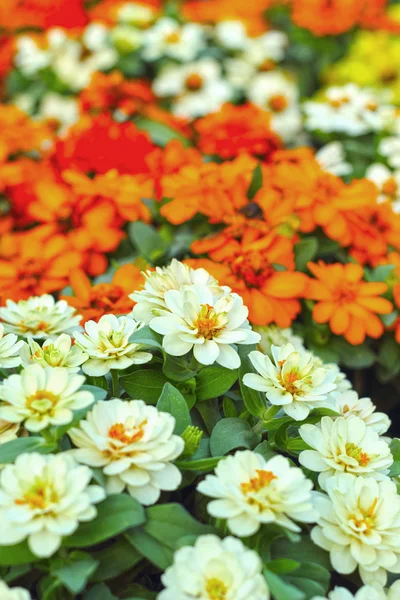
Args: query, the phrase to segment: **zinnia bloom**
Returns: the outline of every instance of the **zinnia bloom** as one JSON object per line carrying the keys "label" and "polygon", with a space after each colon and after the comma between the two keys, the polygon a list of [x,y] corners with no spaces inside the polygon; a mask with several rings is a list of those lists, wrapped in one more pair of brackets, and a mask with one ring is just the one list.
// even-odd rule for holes
{"label": "zinnia bloom", "polygon": [[385,413],[376,411],[376,407],[368,397],[359,398],[358,394],[353,390],[347,390],[339,394],[335,392],[333,395],[334,401],[334,408],[342,417],[347,418],[354,416],[358,417],[363,420],[367,427],[381,435],[385,434],[388,430],[391,424],[389,417]]}
{"label": "zinnia bloom", "polygon": [[61,545],[63,537],[70,535],[76,531],[80,522],[91,521],[96,517],[97,511],[93,504],[102,501],[106,495],[102,487],[95,485],[89,485],[93,475],[90,468],[76,464],[72,457],[65,454],[50,455],[46,456],[35,453],[19,455],[14,464],[5,466],[0,475],[0,486],[1,496],[0,519],[2,534],[0,540],[0,546],[14,545],[27,539],[30,550],[37,556],[45,558],[53,555]]}
{"label": "zinnia bloom", "polygon": [[2,580],[0,580],[0,597],[4,600],[31,600],[30,593],[24,589],[19,587],[9,588],[6,583]]}
{"label": "zinnia bloom", "polygon": [[173,564],[165,572],[161,578],[165,588],[158,596],[158,600],[193,600],[202,596],[215,599],[223,597],[235,599],[244,598],[255,600],[270,600],[270,594],[267,584],[262,574],[262,563],[258,554],[253,550],[249,549],[239,540],[230,536],[226,537],[222,540],[214,535],[204,535],[197,538],[194,546],[184,546],[175,553]]}
{"label": "zinnia bloom", "polygon": [[171,463],[183,452],[184,442],[181,437],[173,434],[175,419],[169,413],[160,412],[153,406],[148,406],[142,401],[137,400],[129,401],[114,399],[106,402],[97,402],[93,408],[80,423],[78,428],[71,429],[68,433],[77,449],[72,452],[78,462],[94,467],[101,467],[106,477],[108,494],[122,493],[126,487],[131,495],[144,505],[154,504],[158,499],[162,490],[173,491],[181,484],[181,474],[178,468]]}
{"label": "zinnia bloom", "polygon": [[12,333],[4,335],[4,327],[0,322],[0,368],[13,368],[18,366],[22,363],[19,355],[20,350],[23,345],[23,341],[18,341],[18,336]]}
{"label": "zinnia bloom", "polygon": [[66,369],[71,373],[77,373],[81,364],[88,359],[88,355],[72,343],[71,337],[64,333],[54,340],[50,338],[44,341],[43,345],[41,346],[31,338],[28,338],[28,342],[22,342],[23,345],[20,351],[20,355],[24,368],[33,364],[38,364],[44,367],[62,367]]}
{"label": "zinnia bloom", "polygon": [[332,332],[336,335],[343,335],[348,342],[354,345],[361,344],[367,335],[378,339],[384,332],[384,325],[376,314],[388,314],[393,310],[392,303],[380,296],[387,291],[388,287],[385,283],[377,282],[363,282],[364,271],[361,266],[353,263],[343,264],[326,264],[320,263],[308,263],[308,267],[316,279],[310,279],[306,293],[307,297],[317,301],[312,311],[313,319],[318,323],[329,323]]}
{"label": "zinnia bloom", "polygon": [[312,506],[311,496],[312,482],[306,478],[301,469],[291,466],[288,459],[282,456],[276,456],[267,461],[261,454],[245,450],[236,452],[235,455],[225,458],[219,462],[215,470],[215,475],[207,475],[197,488],[200,492],[215,499],[208,504],[207,510],[210,515],[219,519],[227,519],[228,528],[235,535],[242,537],[250,536],[257,532],[262,524],[275,523],[292,531],[302,530],[294,521],[305,522],[315,522],[317,515]]}

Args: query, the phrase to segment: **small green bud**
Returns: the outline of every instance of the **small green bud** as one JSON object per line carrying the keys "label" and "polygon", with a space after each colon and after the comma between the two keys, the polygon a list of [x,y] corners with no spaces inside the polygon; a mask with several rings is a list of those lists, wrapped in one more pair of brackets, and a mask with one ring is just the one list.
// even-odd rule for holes
{"label": "small green bud", "polygon": [[185,430],[181,435],[181,436],[185,443],[185,447],[181,456],[182,458],[186,458],[191,456],[198,450],[203,434],[202,430],[195,426],[188,426]]}

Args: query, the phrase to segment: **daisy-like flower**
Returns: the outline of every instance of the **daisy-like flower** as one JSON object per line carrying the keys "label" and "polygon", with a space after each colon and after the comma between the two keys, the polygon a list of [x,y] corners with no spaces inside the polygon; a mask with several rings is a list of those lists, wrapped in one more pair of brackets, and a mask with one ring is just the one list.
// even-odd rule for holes
{"label": "daisy-like flower", "polygon": [[3,600],[31,600],[30,593],[26,590],[22,588],[18,587],[12,588],[8,587],[5,581],[0,580],[0,598]]}
{"label": "daisy-like flower", "polygon": [[[313,600],[395,600],[398,598],[391,592],[396,592],[396,589],[392,586],[387,595],[383,588],[380,586],[376,586],[364,585],[353,595],[350,591],[343,587],[335,587],[334,590],[329,593],[327,599],[320,596],[313,597]],[[396,586],[398,591],[400,589]]]}
{"label": "daisy-like flower", "polygon": [[158,97],[173,97],[172,111],[175,115],[189,119],[199,117],[216,111],[226,102],[230,100],[233,94],[233,88],[222,76],[220,63],[211,58],[204,58],[195,62],[177,66],[172,64],[163,69],[153,82],[153,90]]}
{"label": "daisy-like flower", "polygon": [[91,469],[77,464],[70,455],[62,454],[44,456],[36,453],[20,454],[13,465],[6,465],[0,474],[0,521],[2,534],[0,538],[0,546],[7,546],[17,544],[27,539],[30,550],[38,557],[48,557],[54,554],[60,546],[64,536],[70,535],[76,531],[80,522],[90,521],[96,517],[97,511],[93,504],[105,499],[105,491],[99,486],[89,485],[92,475]]}
{"label": "daisy-like flower", "polygon": [[71,337],[67,334],[62,334],[54,340],[48,338],[41,346],[31,338],[28,338],[28,342],[23,342],[23,346],[20,350],[20,356],[25,367],[34,364],[38,364],[44,367],[62,367],[67,369],[71,372],[77,373],[81,364],[88,359],[88,355],[72,343]]}
{"label": "daisy-like flower", "polygon": [[379,481],[370,477],[356,477],[346,472],[331,478],[327,481],[327,494],[315,494],[314,505],[320,516],[311,533],[311,537],[315,544],[330,552],[330,560],[333,567],[339,574],[350,574],[358,567],[363,583],[385,585],[387,580],[387,571],[396,573],[400,572],[400,500],[395,483],[389,480]]}
{"label": "daisy-like flower", "polygon": [[77,448],[72,452],[77,461],[92,467],[101,467],[107,479],[107,492],[111,494],[120,493],[126,488],[131,495],[144,505],[154,504],[159,498],[161,490],[175,491],[181,482],[181,473],[175,465],[171,464],[184,450],[184,442],[181,437],[173,434],[175,419],[168,413],[160,412],[153,406],[147,406],[142,400],[123,401],[118,398],[105,402],[97,402],[93,408],[80,423],[78,428],[69,429],[68,434]]}
{"label": "daisy-like flower", "polygon": [[95,399],[92,393],[86,390],[79,390],[85,380],[84,376],[69,373],[67,369],[57,367],[53,368],[49,367],[44,368],[36,364],[26,368],[18,375],[14,374],[4,380],[0,389],[0,398],[3,402],[0,406],[0,418],[11,423],[24,423],[26,430],[34,432],[40,431],[51,425],[65,425],[73,420],[73,410],[78,410],[86,407],[93,403]]}
{"label": "daisy-like flower", "polygon": [[129,297],[136,302],[131,315],[138,321],[148,324],[154,317],[153,309],[166,308],[164,296],[167,291],[172,290],[180,290],[182,286],[195,284],[208,287],[214,296],[223,296],[231,290],[226,287],[220,287],[217,280],[210,275],[204,268],[194,269],[174,258],[167,267],[158,267],[153,271],[144,272],[145,282],[143,290],[135,292]]}
{"label": "daisy-like flower", "polygon": [[329,405],[328,396],[336,387],[334,382],[335,376],[334,372],[315,365],[313,355],[308,352],[298,352],[292,344],[286,344],[280,347],[272,346],[273,361],[268,357],[257,351],[250,352],[249,357],[258,374],[248,373],[243,378],[244,384],[253,389],[264,392],[267,398],[271,404],[282,408],[292,418],[299,421],[304,420],[308,416],[311,409]]}
{"label": "daisy-like flower", "polygon": [[400,169],[394,172],[384,165],[377,163],[369,166],[366,172],[365,177],[375,183],[379,190],[378,202],[390,202],[395,213],[400,213]]}
{"label": "daisy-like flower", "polygon": [[392,168],[396,169],[400,169],[400,135],[387,137],[382,139],[379,145],[378,150],[381,155],[387,158],[388,163]]}
{"label": "daisy-like flower", "polygon": [[[324,363],[321,358],[312,353],[313,359],[313,363],[316,368],[320,368],[322,367],[335,376],[333,382],[336,386],[333,394],[341,393],[351,389],[352,386],[350,381],[347,378],[346,374],[342,372],[336,363]],[[329,395],[330,401],[332,398],[332,394]]]}
{"label": "daisy-like flower", "polygon": [[165,17],[158,20],[153,27],[146,30],[143,35],[143,48],[141,54],[144,59],[150,61],[157,60],[162,57],[169,57],[184,62],[190,61],[194,60],[205,46],[204,33],[203,27],[197,23],[189,23],[181,25],[175,20],[169,17]]}
{"label": "daisy-like flower", "polygon": [[306,350],[303,339],[301,337],[294,334],[292,328],[281,328],[274,324],[266,326],[253,326],[253,330],[260,334],[261,338],[260,342],[258,344],[258,350],[272,358],[272,352],[271,350],[272,346],[281,346],[288,343],[292,344],[295,347],[296,351],[302,352]]}
{"label": "daisy-like flower", "polygon": [[214,28],[214,35],[216,42],[226,49],[235,51],[240,50],[244,50],[247,46],[249,42],[249,39],[247,35],[246,28],[243,22],[238,20],[225,20],[217,23]]}
{"label": "daisy-like flower", "polygon": [[369,397],[359,398],[357,393],[353,390],[349,390],[338,394],[335,391],[332,395],[334,402],[334,408],[339,414],[345,418],[349,418],[352,416],[356,416],[363,420],[367,426],[380,435],[385,434],[389,429],[391,422],[388,416],[384,413],[380,412],[376,412],[376,407]]}
{"label": "daisy-like flower", "polygon": [[19,423],[11,423],[0,419],[0,445],[7,442],[11,441],[17,438],[20,427]]}
{"label": "daisy-like flower", "polygon": [[69,306],[65,300],[56,301],[51,295],[43,294],[45,295],[32,297],[27,300],[22,300],[14,303],[11,299],[6,301],[6,307],[0,307],[0,319],[2,320],[5,331],[16,334],[23,337],[44,338],[54,338],[63,333],[70,333],[78,328],[82,316],[77,314],[75,308]]}
{"label": "daisy-like flower", "polygon": [[242,298],[236,294],[229,294],[220,298],[215,298],[207,286],[184,286],[180,291],[172,290],[165,293],[166,310],[156,311],[161,315],[152,319],[150,326],[153,330],[163,335],[163,347],[167,353],[173,356],[181,356],[193,350],[194,357],[202,364],[210,365],[216,362],[229,369],[237,369],[240,365],[240,358],[232,344],[248,344],[257,343],[260,339],[260,335],[252,331],[247,321],[248,309],[243,304]]}
{"label": "daisy-like flower", "polygon": [[275,523],[295,532],[302,530],[294,521],[310,523],[316,521],[317,514],[313,508],[311,497],[312,482],[306,478],[301,469],[291,466],[288,459],[282,456],[276,456],[267,461],[258,453],[246,450],[241,451],[220,461],[215,470],[215,475],[207,475],[197,488],[200,492],[215,499],[208,504],[208,513],[214,517],[226,519],[230,532],[240,537],[254,535],[264,523]]}
{"label": "daisy-like flower", "polygon": [[267,584],[262,574],[262,563],[260,558],[254,550],[248,549],[239,539],[229,536],[222,540],[214,535],[203,535],[198,538],[193,546],[184,546],[175,553],[173,563],[160,578],[166,589],[158,594],[157,600],[193,600],[197,599],[212,600],[226,599],[239,600],[269,600],[270,594]]}
{"label": "daisy-like flower", "polygon": [[298,133],[301,127],[301,115],[298,100],[298,89],[294,82],[290,81],[283,73],[273,71],[268,73],[262,73],[253,78],[248,89],[248,97],[250,101],[259,106],[270,111],[272,115],[271,125],[272,129],[286,141],[293,140]]}
{"label": "daisy-like flower", "polygon": [[306,424],[301,426],[299,430],[300,436],[312,449],[301,452],[299,458],[300,463],[305,467],[320,474],[318,480],[321,487],[325,490],[327,480],[338,472],[346,472],[361,476],[371,476],[381,480],[386,479],[393,460],[388,444],[380,439],[378,433],[367,427],[364,421],[355,415],[348,418],[339,417],[335,420],[329,417],[323,417],[319,425]]}
{"label": "daisy-like flower", "polygon": [[338,176],[344,176],[349,174],[352,172],[353,168],[351,164],[345,161],[345,155],[342,143],[335,141],[327,144],[315,153],[315,158],[323,170]]}
{"label": "daisy-like flower", "polygon": [[19,355],[19,351],[23,345],[23,341],[18,341],[18,336],[11,333],[7,335],[4,335],[4,327],[0,322],[0,368],[13,368],[19,366],[21,363],[21,359]]}
{"label": "daisy-like flower", "polygon": [[83,371],[90,376],[101,376],[106,374],[112,369],[125,369],[134,364],[141,364],[149,362],[152,358],[152,354],[141,350],[143,346],[129,341],[132,334],[144,325],[128,317],[118,317],[108,314],[101,317],[98,323],[89,319],[85,324],[85,334],[75,332],[76,345],[87,354],[89,358],[82,366]]}

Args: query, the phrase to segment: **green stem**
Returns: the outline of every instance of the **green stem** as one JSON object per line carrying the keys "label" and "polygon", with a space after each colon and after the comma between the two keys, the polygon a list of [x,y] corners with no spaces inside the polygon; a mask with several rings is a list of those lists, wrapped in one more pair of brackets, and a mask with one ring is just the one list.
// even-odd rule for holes
{"label": "green stem", "polygon": [[111,370],[112,384],[112,393],[113,397],[118,398],[119,398],[119,392],[120,394],[119,386],[118,371],[116,370]]}
{"label": "green stem", "polygon": [[263,432],[264,428],[264,422],[261,420],[259,420],[253,427],[253,429],[254,433],[258,434]]}
{"label": "green stem", "polygon": [[263,417],[263,425],[267,430],[268,425],[279,411],[281,407],[272,405],[264,414]]}

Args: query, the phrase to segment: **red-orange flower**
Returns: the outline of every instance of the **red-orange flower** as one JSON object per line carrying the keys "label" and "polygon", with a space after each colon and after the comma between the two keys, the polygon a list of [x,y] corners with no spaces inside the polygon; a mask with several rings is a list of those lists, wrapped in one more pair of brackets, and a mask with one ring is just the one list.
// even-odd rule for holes
{"label": "red-orange flower", "polygon": [[0,26],[10,30],[34,27],[45,29],[58,26],[66,28],[83,27],[87,22],[87,17],[84,6],[83,0],[2,0],[0,4]]}
{"label": "red-orange flower", "polygon": [[311,299],[317,301],[313,309],[313,319],[319,323],[329,323],[332,332],[336,335],[343,335],[348,342],[354,345],[361,344],[367,335],[374,338],[378,338],[384,333],[384,325],[376,314],[388,314],[393,311],[392,303],[380,295],[388,290],[387,284],[382,282],[363,282],[364,270],[359,264],[349,263],[344,265],[340,263],[330,264],[320,263],[309,263],[308,267],[316,279],[310,279],[307,287],[306,296]]}
{"label": "red-orange flower", "polygon": [[281,140],[271,129],[270,124],[271,118],[269,113],[251,104],[237,106],[227,103],[218,111],[196,121],[194,127],[199,136],[198,144],[200,149],[204,154],[217,155],[225,159],[232,158],[244,152],[266,158],[281,145]]}
{"label": "red-orange flower", "polygon": [[254,35],[260,35],[265,31],[266,23],[264,16],[266,10],[276,3],[276,0],[265,0],[245,2],[241,0],[214,0],[210,1],[198,0],[189,0],[183,4],[183,10],[185,18],[189,20],[204,22],[216,23],[222,20],[239,20],[245,23],[249,34]]}
{"label": "red-orange flower", "polygon": [[118,315],[129,313],[132,310],[134,303],[129,297],[132,292],[142,287],[144,280],[141,270],[133,264],[127,264],[118,268],[113,277],[111,283],[100,283],[92,285],[90,281],[82,269],[74,269],[70,275],[70,284],[75,295],[73,296],[63,296],[70,306],[74,306],[82,316],[82,325],[88,320],[93,320],[98,321],[104,314],[111,313]]}
{"label": "red-orange flower", "polygon": [[42,149],[46,141],[51,140],[52,136],[52,132],[47,125],[33,121],[25,113],[15,106],[2,104],[0,107],[0,162],[4,161],[11,155],[23,152]]}

